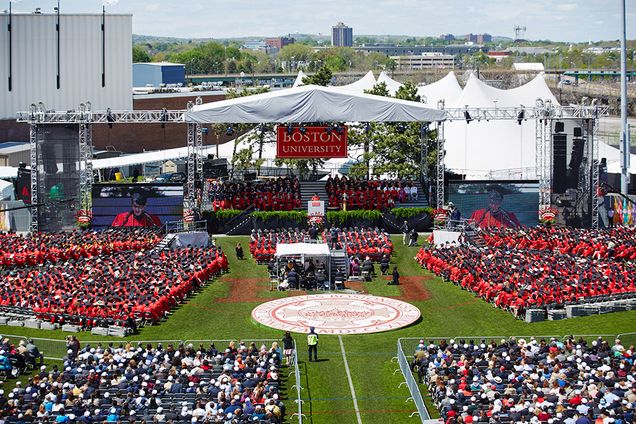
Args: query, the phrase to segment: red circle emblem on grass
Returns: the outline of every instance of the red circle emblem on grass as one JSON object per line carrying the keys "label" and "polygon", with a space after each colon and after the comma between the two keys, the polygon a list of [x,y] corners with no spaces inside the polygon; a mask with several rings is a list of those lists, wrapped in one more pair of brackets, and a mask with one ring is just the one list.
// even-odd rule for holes
{"label": "red circle emblem on grass", "polygon": [[256,321],[269,327],[292,332],[305,333],[309,331],[309,327],[315,327],[320,334],[361,334],[381,332],[397,329],[408,325],[416,321],[420,316],[419,309],[408,303],[389,298],[367,295],[329,293],[325,294],[300,296],[278,299],[257,306],[252,312],[252,316]]}

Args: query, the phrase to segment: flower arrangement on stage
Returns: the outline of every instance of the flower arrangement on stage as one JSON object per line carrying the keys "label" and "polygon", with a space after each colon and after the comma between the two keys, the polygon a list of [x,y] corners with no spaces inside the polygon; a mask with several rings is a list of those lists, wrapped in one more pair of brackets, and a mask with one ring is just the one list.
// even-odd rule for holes
{"label": "flower arrangement on stage", "polygon": [[324,225],[324,216],[318,215],[311,215],[313,216],[308,216],[308,225],[311,226],[315,226],[320,229],[322,229]]}
{"label": "flower arrangement on stage", "polygon": [[447,209],[443,208],[439,208],[434,210],[433,211],[434,225],[437,226],[441,226],[445,224],[448,218],[448,214],[449,212]]}
{"label": "flower arrangement on stage", "polygon": [[93,216],[92,211],[89,209],[82,209],[76,212],[76,223],[78,227],[83,228],[89,228],[91,225],[92,220]]}
{"label": "flower arrangement on stage", "polygon": [[558,209],[551,207],[546,207],[539,210],[539,220],[541,224],[546,225],[552,225],[556,223],[556,218],[559,212]]}
{"label": "flower arrangement on stage", "polygon": [[183,221],[186,223],[193,223],[195,220],[195,212],[191,209],[184,209],[183,212]]}

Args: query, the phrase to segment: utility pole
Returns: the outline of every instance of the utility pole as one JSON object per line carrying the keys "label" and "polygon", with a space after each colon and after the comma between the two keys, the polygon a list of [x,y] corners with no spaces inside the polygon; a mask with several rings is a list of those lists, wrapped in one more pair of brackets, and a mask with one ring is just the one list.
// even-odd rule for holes
{"label": "utility pole", "polygon": [[628,100],[627,95],[626,58],[626,0],[621,0],[621,25],[622,29],[621,38],[621,141],[620,149],[621,151],[621,193],[627,196],[630,176],[629,170],[630,164],[630,143],[627,122],[627,104]]}

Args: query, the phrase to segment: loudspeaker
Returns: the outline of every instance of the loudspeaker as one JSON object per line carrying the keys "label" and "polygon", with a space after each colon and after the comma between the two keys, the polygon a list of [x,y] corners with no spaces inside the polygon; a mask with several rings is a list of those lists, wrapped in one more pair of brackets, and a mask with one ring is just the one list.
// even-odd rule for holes
{"label": "loudspeaker", "polygon": [[553,168],[552,189],[553,193],[564,193],[567,187],[567,136],[564,134],[553,134]]}
{"label": "loudspeaker", "polygon": [[213,178],[228,177],[228,164],[226,159],[216,159],[214,160],[208,160],[203,163],[203,173],[204,178]]}
{"label": "loudspeaker", "polygon": [[243,177],[244,181],[252,181],[256,180],[257,174],[256,172],[245,172],[244,174],[243,172]]}
{"label": "loudspeaker", "polygon": [[555,122],[554,132],[556,133],[560,133],[564,132],[564,123],[559,121]]}
{"label": "loudspeaker", "polygon": [[573,133],[574,137],[582,137],[582,128],[580,127],[575,127]]}
{"label": "loudspeaker", "polygon": [[570,162],[568,166],[569,168],[576,169],[580,168],[584,155],[585,140],[581,138],[574,138],[573,143],[571,155]]}

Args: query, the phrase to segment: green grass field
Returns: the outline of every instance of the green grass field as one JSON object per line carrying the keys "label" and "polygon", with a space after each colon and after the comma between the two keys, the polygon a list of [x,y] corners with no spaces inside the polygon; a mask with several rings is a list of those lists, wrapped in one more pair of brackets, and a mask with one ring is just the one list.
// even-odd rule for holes
{"label": "green grass field", "polygon": [[[514,319],[511,315],[436,277],[432,276],[420,283],[429,295],[427,300],[412,303],[421,309],[422,319],[416,323],[400,330],[370,335],[342,336],[343,344],[351,374],[362,423],[399,423],[415,422],[408,415],[415,410],[412,402],[405,402],[410,393],[405,386],[397,387],[404,381],[394,361],[397,340],[404,337],[509,336],[588,334],[616,334],[636,331],[636,311],[625,312],[559,321],[548,321],[530,324]],[[130,340],[188,340],[255,339],[282,338],[282,332],[264,327],[252,321],[250,311],[260,302],[240,302],[240,298],[266,300],[287,295],[280,292],[269,292],[265,267],[256,265],[253,260],[236,261],[233,246],[239,241],[244,246],[248,245],[247,237],[226,237],[217,239],[230,258],[230,272],[211,284],[173,312],[169,319],[157,326],[143,329]],[[322,360],[317,363],[308,363],[304,335],[296,334],[302,379],[303,412],[310,423],[357,423],[352,395],[344,368],[344,359],[338,336],[324,336],[320,337],[319,356]],[[398,266],[403,277],[429,275],[413,259],[419,248],[401,246],[401,237],[393,236],[397,248],[391,261]],[[49,338],[63,339],[68,333],[7,327],[0,327],[0,333]],[[383,278],[363,285],[370,294],[390,296],[400,295],[400,287],[388,286]],[[241,291],[241,279],[256,282],[258,294]],[[103,338],[80,332],[79,337],[82,342]],[[239,304],[222,301],[232,293],[239,298]],[[296,405],[288,399],[288,411],[293,412]],[[294,394],[289,388],[294,384],[292,375],[287,384],[289,394]]]}

